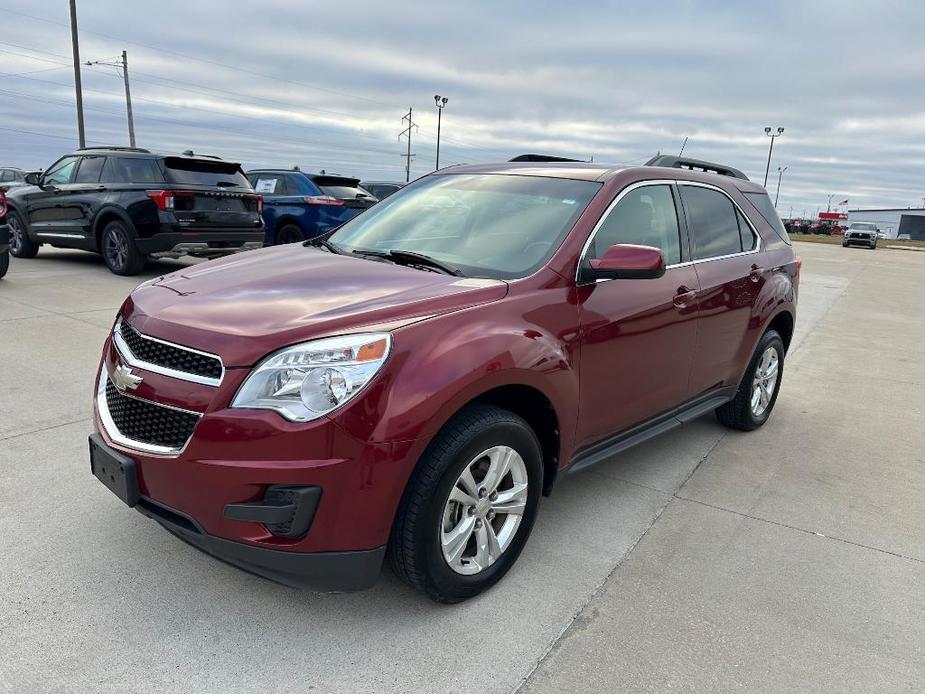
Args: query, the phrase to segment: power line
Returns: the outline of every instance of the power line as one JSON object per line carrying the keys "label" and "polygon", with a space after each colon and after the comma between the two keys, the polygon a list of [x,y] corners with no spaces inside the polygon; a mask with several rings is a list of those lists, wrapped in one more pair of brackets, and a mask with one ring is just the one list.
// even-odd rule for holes
{"label": "power line", "polygon": [[[130,40],[95,31],[82,28],[82,32],[104,37],[114,41],[131,44],[155,51],[179,57],[185,60],[191,60],[257,76],[263,78],[296,85],[315,90],[377,104],[383,106],[391,107],[391,104],[367,97],[329,88],[321,87],[300,81],[292,80],[231,65],[210,59],[202,58],[152,45]],[[34,20],[65,27],[70,25],[61,22],[0,7],[0,11]]]}
{"label": "power line", "polygon": [[[239,93],[193,82],[158,76],[136,70],[132,70],[133,81],[145,82],[159,86],[163,86],[151,81],[151,79],[169,82],[175,84],[181,84],[196,88],[195,90],[191,89],[183,89],[179,87],[172,87],[170,88],[200,94],[203,89],[226,95],[231,95],[235,101],[244,105],[253,105],[242,99]],[[289,107],[295,110],[342,116],[350,118],[354,116],[354,114],[315,107],[308,107],[300,104],[264,97],[249,96],[247,99],[265,102]],[[441,139],[445,142],[457,145],[456,146],[465,148],[475,153],[479,152],[493,156],[498,150],[490,150],[457,140],[450,137],[443,136]],[[0,41],[0,44],[13,46],[19,48],[67,60],[66,56],[36,49],[18,44],[4,41]],[[24,57],[53,63],[56,61],[52,61],[22,54],[14,53],[0,49],[0,51],[10,53]],[[356,135],[375,139],[381,141],[380,138],[352,129]],[[434,134],[426,130],[421,133],[424,138],[431,140],[435,140]],[[24,14],[13,12],[13,14],[18,14],[43,21],[47,21],[54,24],[58,23]],[[237,68],[218,63],[229,69],[237,70]],[[152,78],[147,80],[138,77],[138,75],[142,75]],[[61,63],[62,67],[66,66],[70,66],[70,63]],[[86,30],[81,30],[87,33],[99,33]],[[0,73],[9,76],[15,76],[8,73]],[[386,105],[385,103],[376,101],[375,103]],[[303,126],[298,127],[314,127],[313,126]],[[61,86],[71,86],[65,85],[58,83]],[[162,50],[156,48],[150,47],[156,50]],[[332,131],[335,129],[327,128]],[[0,11],[6,11],[1,8]],[[128,43],[134,43],[129,40]],[[147,47],[143,44],[137,44]],[[215,62],[213,61],[204,61],[207,62]]]}

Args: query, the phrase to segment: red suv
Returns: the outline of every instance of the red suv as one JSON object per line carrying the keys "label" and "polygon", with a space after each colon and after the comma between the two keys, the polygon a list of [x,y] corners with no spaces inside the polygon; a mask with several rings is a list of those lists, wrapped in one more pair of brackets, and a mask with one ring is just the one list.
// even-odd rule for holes
{"label": "red suv", "polygon": [[426,176],[328,234],[303,245],[274,247],[190,267],[142,284],[126,299],[104,348],[95,400],[96,432],[89,438],[92,470],[117,496],[189,543],[236,566],[289,585],[326,590],[359,590],[375,583],[385,556],[402,579],[439,602],[457,602],[490,587],[510,569],[527,541],[543,495],[562,477],[611,458],[622,450],[713,410],[724,425],[747,431],[763,425],[774,407],[794,323],[800,263],[764,189],[734,169],[688,159],[656,158],[651,166],[620,168],[527,155],[504,164],[454,167]]}

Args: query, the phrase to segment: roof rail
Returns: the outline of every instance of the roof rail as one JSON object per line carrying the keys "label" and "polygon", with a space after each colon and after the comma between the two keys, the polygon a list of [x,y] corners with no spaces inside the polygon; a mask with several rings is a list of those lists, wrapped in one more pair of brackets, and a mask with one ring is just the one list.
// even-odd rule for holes
{"label": "roof rail", "polygon": [[142,148],[123,146],[115,146],[101,145],[99,146],[88,146],[77,148],[77,151],[97,150],[116,151],[123,151],[145,153],[150,153],[150,150]]}
{"label": "roof rail", "polygon": [[690,158],[667,155],[663,155],[654,157],[647,162],[645,166],[656,166],[672,168],[682,168],[728,176],[748,181],[748,177],[742,172],[735,168],[715,163]]}
{"label": "roof rail", "polygon": [[522,154],[510,159],[509,162],[581,162],[581,160],[571,158],[559,157],[551,155],[535,154]]}

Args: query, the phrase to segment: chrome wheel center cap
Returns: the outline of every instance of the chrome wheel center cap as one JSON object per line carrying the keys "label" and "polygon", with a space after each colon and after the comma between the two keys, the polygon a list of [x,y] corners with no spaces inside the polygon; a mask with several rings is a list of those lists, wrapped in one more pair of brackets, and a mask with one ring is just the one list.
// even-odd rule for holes
{"label": "chrome wheel center cap", "polygon": [[481,516],[485,516],[491,508],[491,500],[487,497],[479,500],[475,507],[475,514]]}

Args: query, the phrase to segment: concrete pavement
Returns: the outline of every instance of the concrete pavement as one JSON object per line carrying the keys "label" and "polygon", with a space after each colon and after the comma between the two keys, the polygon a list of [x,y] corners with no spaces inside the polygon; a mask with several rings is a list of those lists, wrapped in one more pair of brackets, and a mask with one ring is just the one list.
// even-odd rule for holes
{"label": "concrete pavement", "polygon": [[[499,586],[477,599],[453,608],[431,604],[388,576],[370,592],[350,595],[299,593],[237,571],[191,549],[123,505],[90,475],[86,455],[90,394],[99,351],[116,310],[136,280],[113,277],[93,255],[43,248],[36,260],[13,260],[9,276],[0,283],[0,359],[6,365],[0,399],[0,692],[357,692],[666,691],[844,691],[921,690],[925,684],[925,506],[925,435],[921,426],[925,365],[921,357],[925,254],[797,244],[805,262],[797,330],[777,408],[767,427],[750,434],[730,433],[707,417],[564,482],[541,505],[539,521],[519,563]],[[179,266],[164,260],[145,277]]]}

